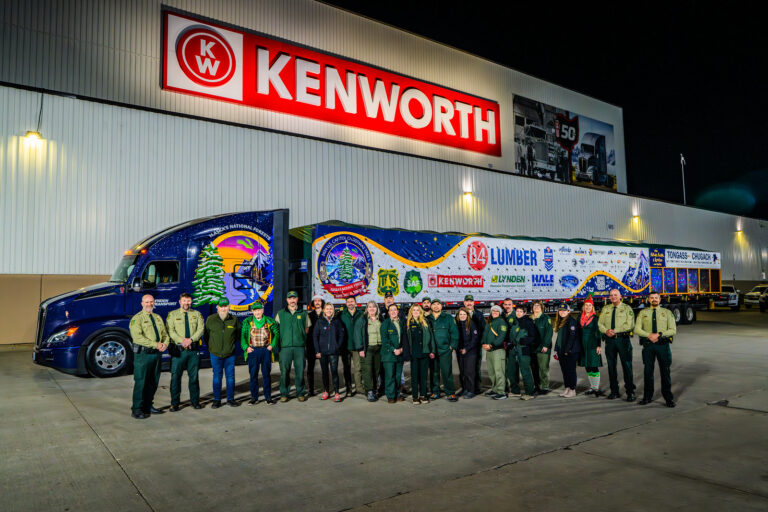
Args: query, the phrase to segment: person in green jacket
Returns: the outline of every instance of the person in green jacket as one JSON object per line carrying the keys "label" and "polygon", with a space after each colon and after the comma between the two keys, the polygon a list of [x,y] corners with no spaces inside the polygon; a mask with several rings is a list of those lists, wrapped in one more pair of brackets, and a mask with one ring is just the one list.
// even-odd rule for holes
{"label": "person in green jacket", "polygon": [[435,349],[432,331],[426,319],[426,315],[419,304],[413,304],[409,310],[406,321],[405,330],[406,328],[405,344],[410,360],[412,388],[411,392],[414,405],[429,403],[429,389],[427,385],[428,368],[430,359],[435,360]]}
{"label": "person in green jacket", "polygon": [[380,328],[382,344],[381,353],[381,359],[384,370],[385,393],[390,404],[400,401],[405,401],[400,392],[400,384],[402,375],[404,359],[403,352],[403,330],[399,315],[399,308],[394,304],[390,304],[387,311],[388,318],[383,321]]}
{"label": "person in green jacket", "polygon": [[633,378],[632,346],[630,339],[635,323],[634,311],[631,306],[622,302],[620,290],[612,289],[609,295],[610,304],[606,305],[601,311],[598,323],[598,327],[603,336],[605,345],[604,350],[609,374],[610,392],[606,399],[613,399],[620,398],[617,370],[617,355],[620,360],[623,374],[626,396],[626,401],[631,402],[635,400],[635,386]]}
{"label": "person in green jacket", "polygon": [[[535,397],[535,386],[530,362],[533,352],[538,346],[538,332],[532,320],[528,317],[524,306],[520,305],[515,309],[514,321],[508,320],[509,329],[507,342],[507,360],[506,373],[510,388],[511,396],[518,396],[523,400],[528,400]],[[520,375],[524,384],[524,391],[522,393],[519,385]]]}
{"label": "person in green jacket", "polygon": [[[346,297],[346,306],[339,312],[339,317],[344,327],[346,350],[341,352],[341,358],[344,363],[344,375],[346,386],[346,397],[351,397],[357,392],[363,392],[362,371],[362,361],[358,352],[354,347],[354,326],[358,319],[365,315],[364,311],[357,308],[356,300],[354,296]],[[351,385],[353,380],[355,385],[355,389],[353,392]],[[351,373],[352,378],[348,378],[348,373]]]}
{"label": "person in green jacket", "polygon": [[271,318],[265,315],[263,304],[257,301],[251,305],[252,315],[244,320],[242,324],[240,341],[244,357],[249,369],[250,399],[248,403],[252,405],[258,403],[259,395],[259,382],[258,375],[260,370],[262,377],[262,386],[266,402],[271,405],[275,403],[271,396],[271,375],[272,356],[277,346],[279,338],[279,332],[276,322]]}
{"label": "person in green jacket", "polygon": [[288,291],[286,298],[287,306],[279,311],[275,318],[279,328],[279,359],[281,375],[280,382],[281,402],[288,401],[290,390],[290,375],[292,367],[295,366],[295,379],[296,397],[301,403],[306,400],[304,381],[305,352],[306,338],[311,322],[307,311],[298,308],[298,294],[294,291]]}
{"label": "person in green jacket", "polygon": [[163,414],[162,410],[156,409],[153,405],[154,396],[158,387],[161,371],[162,352],[168,347],[169,337],[161,317],[153,312],[154,306],[154,296],[147,294],[142,297],[141,304],[142,310],[131,318],[129,327],[134,355],[134,381],[132,411],[132,417],[138,419],[144,419],[151,414]]}
{"label": "person in green jacket", "polygon": [[500,306],[496,305],[491,307],[490,318],[490,323],[484,331],[482,338],[482,349],[486,351],[486,359],[487,369],[491,383],[491,388],[484,394],[496,400],[506,399],[505,389],[506,383],[506,352],[504,348],[504,343],[507,337],[508,329],[506,320],[502,316],[502,310]]}
{"label": "person in green jacket", "polygon": [[180,410],[181,383],[183,372],[187,370],[190,402],[195,410],[203,408],[199,403],[200,390],[198,377],[200,340],[204,332],[204,320],[200,312],[191,308],[193,300],[189,293],[181,293],[179,300],[180,308],[172,311],[167,316],[166,323],[171,342],[168,347],[171,358],[171,384],[170,388],[171,400],[170,411],[175,412]]}
{"label": "person in green jacket", "polygon": [[234,349],[240,335],[238,319],[229,313],[229,301],[225,298],[218,301],[217,312],[209,316],[205,321],[204,333],[208,347],[213,375],[213,397],[212,408],[216,409],[221,406],[222,372],[225,374],[226,380],[227,405],[234,407],[241,405],[234,399],[235,383],[235,360]]}
{"label": "person in green jacket", "polygon": [[552,347],[553,329],[550,317],[544,313],[544,308],[542,302],[535,302],[532,307],[532,313],[531,317],[539,333],[540,344],[535,354],[538,364],[540,394],[545,395],[549,392],[549,370]]}
{"label": "person in green jacket", "polygon": [[[456,402],[455,387],[453,379],[453,353],[458,347],[458,340],[459,336],[458,329],[452,316],[442,311],[443,305],[439,299],[434,299],[431,304],[432,313],[428,318],[434,337],[437,356],[439,363],[439,372],[442,378],[443,388],[449,401]],[[431,398],[436,399],[440,396],[439,384],[433,381],[433,393]]]}
{"label": "person in green jacket", "polygon": [[595,313],[593,300],[590,295],[584,303],[579,321],[581,328],[581,343],[582,349],[578,365],[582,367],[585,367],[590,387],[584,394],[598,397],[604,394],[599,388],[600,378],[600,367],[602,366],[601,343],[601,336],[598,326],[598,320]]}
{"label": "person in green jacket", "polygon": [[381,330],[381,324],[378,305],[373,301],[368,301],[366,308],[366,314],[356,321],[354,329],[354,349],[359,355],[362,361],[362,375],[368,402],[374,402],[378,400],[376,385],[377,381],[376,377],[381,363],[381,351],[382,347]]}

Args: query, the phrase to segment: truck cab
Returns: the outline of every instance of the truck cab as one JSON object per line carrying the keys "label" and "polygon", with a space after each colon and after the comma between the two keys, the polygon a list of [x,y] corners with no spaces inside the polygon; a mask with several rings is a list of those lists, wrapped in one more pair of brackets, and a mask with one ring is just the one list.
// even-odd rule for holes
{"label": "truck cab", "polygon": [[[287,239],[288,213],[286,209],[264,212],[251,212],[203,218],[171,227],[140,241],[124,252],[109,281],[46,299],[40,304],[33,359],[36,363],[54,367],[68,373],[103,377],[124,374],[132,369],[132,346],[128,327],[131,317],[141,310],[141,299],[146,293],[155,296],[155,312],[165,319],[169,312],[178,307],[179,294],[186,292],[193,294],[193,306],[205,317],[215,312],[215,303],[224,296],[230,301],[232,315],[240,317],[248,316],[250,305],[257,301],[263,302],[267,314],[272,314],[272,298],[275,291],[284,292],[284,267],[287,263]],[[207,359],[207,347],[203,345],[199,351]],[[249,265],[249,272],[245,273],[239,270]]]}

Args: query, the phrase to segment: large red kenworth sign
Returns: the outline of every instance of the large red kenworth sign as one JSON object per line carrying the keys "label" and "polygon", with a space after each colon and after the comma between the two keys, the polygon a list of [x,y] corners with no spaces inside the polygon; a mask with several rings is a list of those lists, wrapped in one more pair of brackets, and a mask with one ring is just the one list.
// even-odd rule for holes
{"label": "large red kenworth sign", "polygon": [[242,29],[234,28],[170,11],[164,11],[163,89],[170,90],[393,135],[501,157],[499,104],[492,101],[268,37]]}

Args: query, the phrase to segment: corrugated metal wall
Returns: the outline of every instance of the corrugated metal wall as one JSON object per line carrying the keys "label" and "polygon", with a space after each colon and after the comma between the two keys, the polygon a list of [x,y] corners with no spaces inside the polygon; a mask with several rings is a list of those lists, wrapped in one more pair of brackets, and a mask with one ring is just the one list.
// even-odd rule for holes
{"label": "corrugated metal wall", "polygon": [[[262,131],[153,113],[63,97],[45,95],[42,130],[45,140],[37,147],[27,147],[22,136],[36,125],[40,93],[0,86],[0,273],[109,274],[125,249],[144,236],[183,221],[212,214],[257,209],[290,208],[292,227],[332,219],[387,227],[577,238],[620,238],[699,247],[722,252],[725,277],[758,281],[768,242],[768,230],[756,220],[485,171],[476,168]],[[465,189],[474,192],[470,202],[462,198]]]}
{"label": "corrugated metal wall", "polygon": [[[612,124],[614,129],[618,191],[626,191],[622,109],[465,53],[359,16],[310,0],[237,0],[215,1],[183,0],[81,0],[77,1],[49,0],[26,1],[6,0],[0,3],[0,82],[15,84],[255,126],[430,157],[483,167],[512,171],[514,167],[513,95],[518,94]],[[163,4],[209,18],[254,30],[496,101],[500,103],[502,156],[498,158],[379,133],[345,127],[161,90],[161,8]]]}

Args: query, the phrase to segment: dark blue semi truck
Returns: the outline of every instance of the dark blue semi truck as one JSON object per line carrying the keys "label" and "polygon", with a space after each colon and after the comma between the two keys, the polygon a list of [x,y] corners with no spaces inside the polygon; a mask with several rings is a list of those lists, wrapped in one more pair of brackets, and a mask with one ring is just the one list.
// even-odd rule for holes
{"label": "dark blue semi truck", "polygon": [[[288,210],[250,212],[204,218],[173,226],[140,241],[126,251],[109,281],[47,299],[40,305],[33,361],[70,373],[106,377],[131,371],[132,355],[128,325],[131,317],[141,309],[140,302],[143,295],[149,293],[155,297],[155,311],[165,318],[169,311],[177,308],[180,292],[194,293],[194,307],[206,317],[214,311],[216,302],[224,296],[230,300],[232,314],[242,317],[249,314],[249,306],[256,301],[263,302],[267,314],[272,315],[274,297],[284,297],[287,285],[285,278],[288,274]],[[204,345],[200,354],[208,356]]]}
{"label": "dark blue semi truck", "polygon": [[[263,303],[268,316],[283,306],[287,290],[297,290],[304,305],[315,292],[339,306],[349,294],[357,297],[360,305],[371,299],[382,303],[385,293],[392,293],[399,304],[419,302],[424,295],[446,299],[448,309],[458,307],[466,293],[474,294],[481,309],[508,296],[521,303],[542,300],[548,310],[564,299],[578,308],[587,294],[592,294],[598,308],[612,287],[618,286],[626,300],[639,309],[651,290],[661,292],[663,303],[672,310],[679,324],[695,321],[695,310],[706,308],[711,296],[720,292],[719,254],[692,249],[646,246],[632,243],[425,232],[354,225],[333,221],[289,229],[288,210],[228,214],[195,220],[168,228],[139,242],[124,253],[110,281],[50,298],[40,305],[33,360],[69,373],[105,377],[131,372],[132,354],[128,327],[130,318],[140,310],[141,297],[150,292],[155,298],[155,311],[164,318],[177,307],[181,292],[193,294],[193,307],[207,317],[221,298],[228,298],[234,316],[246,317],[254,301]],[[200,351],[204,360],[209,357],[204,343]]]}

